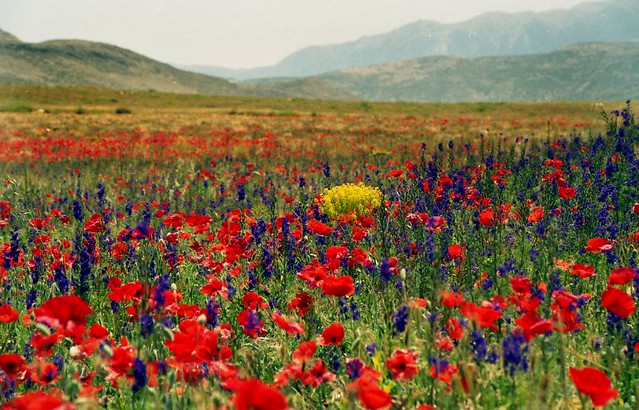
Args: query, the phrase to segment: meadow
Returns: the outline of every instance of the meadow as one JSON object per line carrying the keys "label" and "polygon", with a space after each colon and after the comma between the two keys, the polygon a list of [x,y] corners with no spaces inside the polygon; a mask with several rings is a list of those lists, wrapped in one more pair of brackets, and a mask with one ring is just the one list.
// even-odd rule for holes
{"label": "meadow", "polygon": [[639,244],[639,132],[630,103],[404,104],[219,97],[2,85],[0,89],[0,173],[3,179],[0,200],[0,402],[5,408],[294,409],[382,409],[639,408],[639,341],[637,251]]}

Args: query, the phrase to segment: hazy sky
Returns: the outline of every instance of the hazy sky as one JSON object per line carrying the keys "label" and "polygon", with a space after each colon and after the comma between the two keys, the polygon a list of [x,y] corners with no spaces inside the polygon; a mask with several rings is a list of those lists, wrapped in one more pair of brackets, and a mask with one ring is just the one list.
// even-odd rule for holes
{"label": "hazy sky", "polygon": [[81,39],[105,42],[129,49],[167,63],[218,65],[231,68],[245,68],[275,64],[290,53],[306,46],[336,43],[354,40],[364,35],[383,33],[418,20],[431,20],[447,23],[463,21],[488,11],[516,12],[529,10],[538,11],[571,7],[585,0],[0,0],[0,29],[7,31],[28,42],[37,42],[53,39]]}

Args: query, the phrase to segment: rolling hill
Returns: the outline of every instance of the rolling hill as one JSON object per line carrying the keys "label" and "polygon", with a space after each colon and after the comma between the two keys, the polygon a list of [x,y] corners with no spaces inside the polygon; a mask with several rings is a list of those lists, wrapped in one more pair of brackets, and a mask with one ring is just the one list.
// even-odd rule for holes
{"label": "rolling hill", "polygon": [[291,54],[276,65],[251,69],[236,70],[210,66],[189,66],[190,70],[225,78],[244,79],[309,76],[340,69],[372,65],[436,55],[456,56],[469,58],[500,55],[523,55],[550,52],[575,43],[594,42],[635,41],[639,39],[639,0],[608,0],[582,3],[568,10],[557,10],[539,13],[527,12],[513,14],[503,13],[488,13],[463,22],[452,24],[442,24],[431,21],[418,21],[387,33],[363,37],[355,41],[339,44],[307,47]]}
{"label": "rolling hill", "polygon": [[21,42],[9,33],[0,31],[0,83],[67,86],[87,86],[126,90],[152,90],[177,93],[192,93],[237,96],[263,96],[287,98],[295,97],[314,99],[426,102],[523,101],[615,101],[639,98],[639,42],[593,43],[574,45],[555,52],[525,55],[466,58],[449,56],[435,56],[339,70],[319,75],[299,78],[270,78],[237,82],[181,70],[116,46],[79,40],[57,40],[34,44]]}
{"label": "rolling hill", "polygon": [[616,101],[639,98],[639,42],[622,43],[593,43],[573,45],[554,52],[534,55],[467,58],[445,56],[429,57],[380,65],[348,69],[324,74],[317,77],[355,95],[357,99],[375,101],[448,102],[505,101]]}
{"label": "rolling hill", "polygon": [[266,87],[249,84],[239,84],[223,79],[192,72],[184,71],[128,50],[108,44],[77,40],[57,40],[40,43],[25,43],[8,33],[0,30],[0,83],[69,86],[89,86],[129,90],[150,90],[179,93],[194,93],[224,95],[242,95],[288,97],[292,95],[310,98],[353,98],[350,94],[335,88],[319,79],[300,80],[290,81],[278,87]]}

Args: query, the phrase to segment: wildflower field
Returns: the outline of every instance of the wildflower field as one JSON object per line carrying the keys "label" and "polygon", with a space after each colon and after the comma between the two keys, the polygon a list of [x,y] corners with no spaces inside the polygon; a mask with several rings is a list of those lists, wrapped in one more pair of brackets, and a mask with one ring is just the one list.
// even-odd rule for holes
{"label": "wildflower field", "polygon": [[639,386],[639,281],[637,251],[639,244],[639,132],[630,103],[597,107],[587,104],[375,104],[173,96],[153,92],[127,93],[84,89],[4,88],[0,104],[0,175],[0,404],[9,409],[125,408],[154,409],[385,409],[638,408]]}

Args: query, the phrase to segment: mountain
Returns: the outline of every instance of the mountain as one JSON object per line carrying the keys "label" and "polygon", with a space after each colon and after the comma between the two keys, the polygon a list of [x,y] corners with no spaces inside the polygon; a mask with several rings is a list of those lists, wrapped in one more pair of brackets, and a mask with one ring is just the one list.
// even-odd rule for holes
{"label": "mountain", "polygon": [[340,44],[308,47],[293,53],[274,66],[235,70],[209,66],[191,66],[185,68],[210,75],[241,80],[269,77],[289,77],[308,76],[346,68],[364,66],[437,55],[459,56],[468,58],[496,55],[520,55],[549,52],[571,44],[588,42],[639,41],[639,0],[609,0],[583,3],[568,10],[556,10],[538,13],[531,12],[515,13],[488,13],[463,22],[452,24],[442,24],[431,21],[419,21],[383,34],[363,37],[355,41]]}
{"label": "mountain", "polygon": [[0,82],[7,83],[45,85],[90,86],[124,89],[153,89],[159,91],[186,93],[212,93],[234,95],[239,93],[237,85],[226,80],[195,73],[185,72],[130,51],[112,45],[78,40],[56,40],[36,44],[17,42],[0,42]]}
{"label": "mountain", "polygon": [[551,53],[529,55],[468,58],[445,56],[438,56],[343,70],[324,74],[316,77],[354,95],[356,99],[374,101],[448,102],[565,101],[620,101],[639,98],[639,42],[615,43],[594,43],[573,45]]}
{"label": "mountain", "polygon": [[107,44],[77,40],[57,40],[34,44],[22,42],[10,34],[0,30],[0,83],[70,86],[91,86],[116,89],[143,90],[151,90],[179,93],[198,93],[203,94],[290,97],[352,99],[352,95],[335,87],[321,79],[299,79],[284,81],[272,85],[239,84],[223,79],[181,70],[128,50]]}

